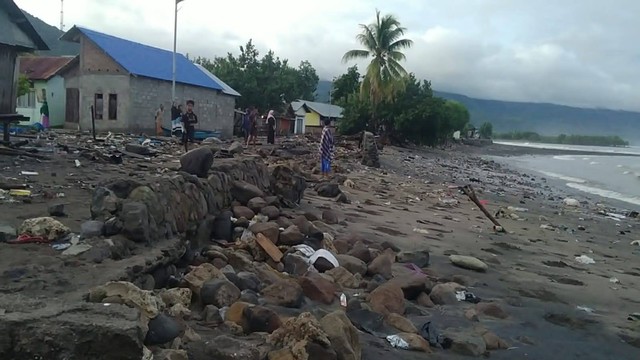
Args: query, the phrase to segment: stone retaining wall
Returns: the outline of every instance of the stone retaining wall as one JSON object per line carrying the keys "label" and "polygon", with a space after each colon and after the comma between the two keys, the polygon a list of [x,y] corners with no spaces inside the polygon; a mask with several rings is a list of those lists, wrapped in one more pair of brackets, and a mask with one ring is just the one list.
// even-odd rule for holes
{"label": "stone retaining wall", "polygon": [[105,221],[105,235],[109,236],[122,233],[133,241],[151,244],[158,239],[167,238],[196,229],[199,223],[208,216],[219,214],[224,209],[229,208],[235,199],[245,203],[247,197],[262,196],[266,193],[278,194],[285,204],[299,203],[306,186],[304,179],[285,166],[280,166],[270,169],[259,160],[221,160],[213,166],[207,179],[201,179],[183,172],[179,172],[145,182],[128,179],[111,179],[94,190],[91,207],[92,218]]}

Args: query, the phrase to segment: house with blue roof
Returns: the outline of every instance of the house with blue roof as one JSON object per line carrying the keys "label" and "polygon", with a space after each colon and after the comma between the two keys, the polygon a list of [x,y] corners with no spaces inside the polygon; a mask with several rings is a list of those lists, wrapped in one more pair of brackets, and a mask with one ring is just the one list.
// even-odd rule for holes
{"label": "house with blue roof", "polygon": [[[166,111],[162,126],[170,129],[170,117],[173,56],[172,52],[102,33],[75,25],[60,38],[65,41],[80,43],[80,54],[73,65],[64,72],[66,92],[66,127],[85,129],[91,129],[91,106],[94,110],[96,129],[100,131],[154,132],[155,124],[154,115],[162,103]],[[199,122],[196,128],[202,130],[219,130],[224,137],[232,136],[234,121],[235,100],[241,95],[214,75],[193,63],[182,54],[176,54],[176,102],[182,104],[191,99],[195,102],[194,110],[198,116]]]}

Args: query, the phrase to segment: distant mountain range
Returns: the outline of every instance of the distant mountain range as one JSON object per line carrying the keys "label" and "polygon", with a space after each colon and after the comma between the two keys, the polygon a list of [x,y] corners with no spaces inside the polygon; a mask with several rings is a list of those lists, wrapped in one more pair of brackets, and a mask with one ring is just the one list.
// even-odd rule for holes
{"label": "distant mountain range", "polygon": [[[478,127],[484,122],[491,122],[495,132],[500,133],[516,131],[533,131],[543,135],[575,134],[580,135],[617,135],[630,142],[636,144],[640,144],[640,113],[636,112],[601,109],[594,109],[580,108],[544,103],[513,102],[470,98],[464,95],[437,91],[433,91],[435,95],[446,99],[458,101],[467,107],[471,116],[471,122]],[[321,80],[318,85],[316,101],[327,102],[331,88],[331,81]]]}

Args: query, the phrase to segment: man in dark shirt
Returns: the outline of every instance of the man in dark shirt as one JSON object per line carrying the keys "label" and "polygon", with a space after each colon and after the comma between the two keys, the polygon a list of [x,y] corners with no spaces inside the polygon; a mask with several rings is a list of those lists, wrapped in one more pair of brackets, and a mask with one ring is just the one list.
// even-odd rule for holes
{"label": "man in dark shirt", "polygon": [[182,115],[182,121],[184,130],[183,133],[183,142],[185,147],[185,151],[188,151],[188,142],[193,143],[194,134],[195,130],[195,125],[198,121],[197,115],[193,111],[194,101],[189,99],[186,103],[187,107],[185,114]]}

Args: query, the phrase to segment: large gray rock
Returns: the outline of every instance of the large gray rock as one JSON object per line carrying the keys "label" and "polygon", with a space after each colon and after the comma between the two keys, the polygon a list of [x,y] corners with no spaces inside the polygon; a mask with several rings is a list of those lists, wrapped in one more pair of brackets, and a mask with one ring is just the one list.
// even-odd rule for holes
{"label": "large gray rock", "polygon": [[272,173],[272,190],[274,194],[281,196],[284,200],[295,204],[299,204],[303,197],[307,184],[305,178],[294,171],[289,167],[282,165],[280,165],[275,167]]}
{"label": "large gray rock", "polygon": [[231,305],[239,299],[242,291],[230,281],[218,279],[205,282],[200,291],[200,298],[203,305],[214,305],[220,308]]}
{"label": "large gray rock", "polygon": [[488,265],[483,262],[475,257],[458,255],[451,255],[449,258],[452,263],[456,266],[480,272],[486,272],[488,269]]}
{"label": "large gray rock", "polygon": [[214,160],[214,154],[212,149],[206,146],[194,149],[181,156],[180,161],[181,166],[180,170],[195,176],[202,178],[206,178],[209,171],[210,170]]}
{"label": "large gray rock", "polygon": [[104,232],[105,223],[101,221],[93,220],[84,222],[81,226],[81,238],[86,239],[103,236]]}
{"label": "large gray rock", "polygon": [[206,351],[208,356],[212,359],[221,360],[260,360],[261,353],[256,346],[248,346],[247,342],[226,335],[222,335],[213,339],[208,342]]}
{"label": "large gray rock", "polygon": [[167,343],[179,336],[182,331],[182,329],[178,323],[173,317],[160,313],[159,315],[149,321],[148,326],[149,329],[144,341],[146,345],[158,345]]}
{"label": "large gray rock", "polygon": [[105,187],[97,187],[94,191],[90,208],[91,214],[94,219],[105,217],[110,217],[115,214],[118,209],[119,203],[120,201],[117,195],[111,190]]}
{"label": "large gray rock", "polygon": [[248,183],[244,181],[235,181],[231,190],[232,197],[238,201],[243,204],[247,204],[251,199],[258,197],[263,197],[264,193],[261,189],[254,185]]}
{"label": "large gray rock", "polygon": [[4,225],[0,224],[0,242],[7,242],[7,241],[15,239],[17,235],[16,229],[8,225]]}
{"label": "large gray rock", "polygon": [[357,274],[364,275],[367,273],[367,264],[361,260],[349,255],[340,254],[336,256],[336,258],[340,266],[343,267],[353,274]]}
{"label": "large gray rock", "polygon": [[123,305],[113,304],[107,308],[102,304],[83,303],[80,305],[47,307],[35,306],[25,310],[5,314],[0,322],[0,359],[84,359],[107,360],[117,359],[128,360],[140,360],[143,355],[143,341],[145,330],[140,320],[138,311]]}
{"label": "large gray rock", "polygon": [[123,226],[122,231],[127,238],[136,242],[142,242],[151,243],[151,238],[150,236],[151,232],[149,220],[149,215],[147,207],[144,203],[136,202],[125,202],[122,207],[122,211],[120,213],[120,219],[122,220]]}

